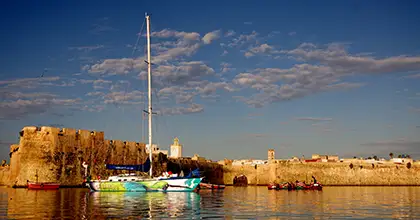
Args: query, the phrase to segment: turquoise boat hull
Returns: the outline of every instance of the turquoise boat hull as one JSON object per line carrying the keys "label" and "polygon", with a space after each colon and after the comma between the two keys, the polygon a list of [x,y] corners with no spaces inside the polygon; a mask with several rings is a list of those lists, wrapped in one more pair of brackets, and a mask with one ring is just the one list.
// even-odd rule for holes
{"label": "turquoise boat hull", "polygon": [[157,179],[148,179],[137,181],[111,181],[105,180],[91,181],[87,183],[89,188],[93,191],[114,192],[190,192],[195,190],[202,180],[204,178],[188,178],[179,178]]}

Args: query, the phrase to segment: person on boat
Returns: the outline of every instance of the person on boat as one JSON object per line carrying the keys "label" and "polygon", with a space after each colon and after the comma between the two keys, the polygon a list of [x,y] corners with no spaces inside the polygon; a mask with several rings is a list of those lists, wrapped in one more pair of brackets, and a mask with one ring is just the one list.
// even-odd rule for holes
{"label": "person on boat", "polygon": [[300,186],[303,187],[307,185],[303,182],[299,182],[301,181],[296,180],[296,186]]}
{"label": "person on boat", "polygon": [[312,177],[314,182],[312,183],[314,184],[318,183],[317,182],[316,178],[313,176]]}
{"label": "person on boat", "polygon": [[169,176],[168,172],[165,171],[164,173],[163,171],[161,177],[168,178],[166,177],[170,177]]}
{"label": "person on boat", "polygon": [[182,169],[179,175],[179,177],[184,177],[184,173]]}

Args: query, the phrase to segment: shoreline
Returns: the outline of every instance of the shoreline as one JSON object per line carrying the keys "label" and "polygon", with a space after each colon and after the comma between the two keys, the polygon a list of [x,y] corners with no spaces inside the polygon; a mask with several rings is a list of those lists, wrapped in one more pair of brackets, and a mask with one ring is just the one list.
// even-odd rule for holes
{"label": "shoreline", "polygon": [[[407,185],[402,184],[390,185],[377,185],[373,184],[361,185],[357,185],[344,184],[340,185],[323,185],[323,187],[420,187],[420,184],[414,185],[413,184]],[[60,188],[84,188],[88,189],[88,187],[80,185],[62,185],[64,186],[60,186]],[[253,186],[258,186],[265,187],[268,185],[264,184],[249,184],[246,186],[235,186],[232,184],[223,184],[226,186],[242,187]],[[29,188],[26,186],[10,186],[3,184],[1,184],[0,187],[13,188]]]}

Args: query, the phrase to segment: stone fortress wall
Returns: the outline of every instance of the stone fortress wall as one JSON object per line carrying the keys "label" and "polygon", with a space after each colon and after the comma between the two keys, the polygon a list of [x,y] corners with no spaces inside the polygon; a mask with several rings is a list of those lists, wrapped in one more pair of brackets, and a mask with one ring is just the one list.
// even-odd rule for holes
{"label": "stone fortress wall", "polygon": [[[36,181],[36,174],[39,182],[58,182],[65,186],[80,186],[84,179],[85,170],[81,163],[86,162],[89,166],[88,172],[95,178],[100,175],[102,179],[122,171],[112,171],[106,170],[105,164],[124,164],[131,165],[144,163],[148,156],[144,143],[138,143],[130,141],[112,140],[105,140],[103,132],[65,128],[43,127],[24,127],[20,133],[20,143],[10,146],[10,166],[0,167],[0,184],[9,185],[25,186],[27,180]],[[191,158],[181,157],[168,157],[162,153],[154,154],[153,165],[154,176],[159,175],[164,171],[179,173],[182,169],[185,175],[192,169],[199,168],[210,183],[233,185],[233,179],[238,176],[245,175],[249,185],[265,185],[272,182],[290,182],[298,180],[310,182],[312,175],[325,185],[346,185],[350,186],[373,185],[413,185],[420,186],[420,162],[413,162],[410,168],[403,164],[395,164],[391,162],[386,162],[373,165],[356,159],[346,162],[311,162],[276,160],[274,149],[269,149],[267,161],[261,160],[254,164],[237,164],[230,162],[218,164],[197,156]],[[354,165],[351,169],[349,163]]]}
{"label": "stone fortress wall", "polygon": [[234,176],[246,175],[249,185],[266,185],[272,182],[280,183],[283,182],[306,181],[308,184],[312,179],[312,175],[324,185],[333,186],[398,186],[402,185],[411,186],[420,186],[420,164],[415,163],[409,170],[406,166],[397,165],[380,165],[373,168],[369,163],[363,166],[355,166],[351,169],[348,164],[338,163],[330,163],[326,164],[316,163],[309,163],[283,162],[282,163],[266,164],[250,166],[248,165],[236,166],[228,165],[224,166],[224,183],[229,185],[233,183]]}
{"label": "stone fortress wall", "polygon": [[313,176],[324,185],[329,186],[420,186],[420,163],[410,159],[405,163],[397,163],[390,161],[375,161],[367,161],[356,159],[351,159],[347,161],[338,162],[338,157],[332,162],[326,159],[326,162],[307,160],[308,162],[296,160],[274,160],[274,149],[268,150],[268,159],[266,163],[256,164],[240,164],[227,160],[221,162],[224,166],[224,183],[228,185],[233,184],[233,178],[244,175],[247,179],[249,185],[266,185],[270,183],[293,182],[297,180],[310,183]]}
{"label": "stone fortress wall", "polygon": [[[69,128],[41,127],[24,127],[20,133],[20,137],[19,144],[12,145],[10,149],[10,166],[4,167],[0,169],[0,184],[7,185],[25,186],[27,181],[36,181],[36,175],[39,182],[58,182],[65,186],[80,186],[84,179],[85,169],[82,165],[83,161],[89,165],[88,172],[93,177],[101,176],[102,179],[122,171],[112,171],[106,170],[106,164],[124,164],[129,165],[142,164],[147,160],[148,154],[144,143],[139,143],[131,141],[111,140],[104,140],[104,132],[84,130],[77,130]],[[159,175],[165,170],[185,170],[186,173],[191,169],[198,167],[209,175],[209,179],[219,183],[223,181],[223,177],[222,167],[216,163],[200,163],[196,161],[175,159],[168,159],[166,155],[160,154],[155,154],[153,162],[153,171],[154,175]],[[209,170],[220,170],[217,174],[210,173]]]}

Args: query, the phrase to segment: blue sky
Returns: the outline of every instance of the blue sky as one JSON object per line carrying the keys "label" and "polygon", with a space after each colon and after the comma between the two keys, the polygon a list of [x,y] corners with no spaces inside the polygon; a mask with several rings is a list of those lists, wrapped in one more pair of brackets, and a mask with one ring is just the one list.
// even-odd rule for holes
{"label": "blue sky", "polygon": [[194,1],[172,2],[106,1],[83,3],[50,2],[4,3],[0,11],[2,31],[0,44],[2,65],[0,72],[0,159],[8,159],[9,145],[18,141],[18,133],[22,127],[29,125],[47,125],[105,131],[106,138],[141,141],[147,139],[146,121],[142,121],[142,109],[146,108],[146,83],[144,79],[147,68],[144,62],[146,37],[142,36],[133,52],[146,12],[152,13],[152,45],[154,108],[159,114],[154,119],[154,140],[163,149],[168,149],[173,138],[177,135],[184,146],[184,155],[191,156],[196,153],[215,160],[226,158],[266,158],[268,148],[275,148],[277,159],[316,153],[346,156],[387,156],[391,151],[396,155],[405,153],[420,158],[420,56],[419,3],[415,1],[327,1],[319,2],[297,1],[244,1],[238,2],[214,1],[207,3]]}

